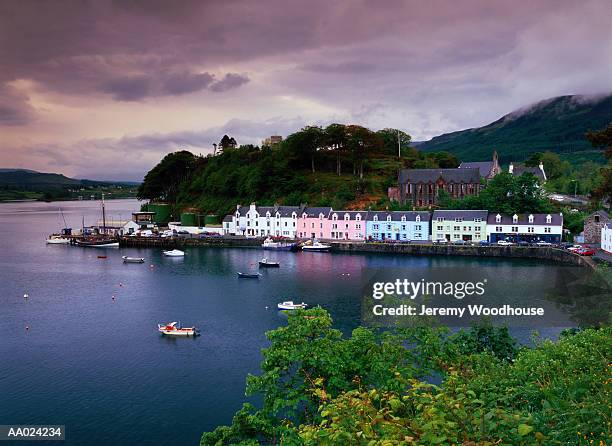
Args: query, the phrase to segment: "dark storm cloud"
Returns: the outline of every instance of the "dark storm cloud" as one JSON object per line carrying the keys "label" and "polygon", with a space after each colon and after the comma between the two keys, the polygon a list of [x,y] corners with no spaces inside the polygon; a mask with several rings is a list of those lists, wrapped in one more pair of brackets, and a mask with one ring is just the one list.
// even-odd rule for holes
{"label": "dark storm cloud", "polygon": [[9,86],[0,86],[0,125],[13,126],[18,126],[25,125],[33,119],[35,114],[33,107],[30,106],[27,101],[28,98],[15,89]]}
{"label": "dark storm cloud", "polygon": [[236,88],[248,82],[249,78],[245,75],[238,74],[234,73],[228,73],[220,80],[216,82],[211,85],[210,90],[216,92],[223,92],[231,89]]}

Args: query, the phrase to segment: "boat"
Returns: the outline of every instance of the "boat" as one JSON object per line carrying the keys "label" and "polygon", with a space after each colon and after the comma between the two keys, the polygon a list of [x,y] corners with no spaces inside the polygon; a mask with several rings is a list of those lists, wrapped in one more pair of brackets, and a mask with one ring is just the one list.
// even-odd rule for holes
{"label": "boat", "polygon": [[316,240],[310,244],[305,244],[302,246],[302,250],[305,251],[310,251],[323,252],[328,251],[331,249],[331,245],[329,245],[321,243],[317,240]]}
{"label": "boat", "polygon": [[199,330],[195,327],[181,327],[178,322],[173,322],[169,323],[163,324],[158,324],[158,330],[162,335],[179,336],[195,336],[199,335]]}
{"label": "boat", "polygon": [[277,304],[278,309],[283,310],[288,310],[305,309],[308,305],[304,303],[295,303],[292,301],[284,301],[284,302]]}
{"label": "boat", "polygon": [[64,235],[56,234],[52,234],[46,239],[46,243],[49,244],[68,244],[70,243],[70,239],[63,236]]}
{"label": "boat", "polygon": [[263,258],[263,259],[259,261],[259,266],[262,267],[279,267],[281,263],[277,262],[271,261],[266,258]]}
{"label": "boat", "polygon": [[100,259],[107,259],[107,256],[105,255],[98,255],[97,258]]}
{"label": "boat", "polygon": [[116,239],[107,237],[87,237],[89,238],[77,239],[74,240],[75,245],[83,247],[104,248],[112,248],[119,247],[119,243]]}
{"label": "boat", "polygon": [[167,257],[181,257],[185,256],[185,252],[182,251],[177,249],[172,249],[174,250],[167,251],[163,251],[163,255]]}
{"label": "boat", "polygon": [[132,257],[126,256],[122,256],[123,262],[126,263],[137,263],[141,264],[145,262],[145,259],[143,258]]}
{"label": "boat", "polygon": [[258,278],[262,275],[259,273],[249,273],[237,272],[238,277],[241,278]]}
{"label": "boat", "polygon": [[293,250],[297,248],[297,243],[289,243],[280,241],[276,241],[270,237],[267,237],[261,245],[263,249],[268,250],[272,250],[289,251]]}

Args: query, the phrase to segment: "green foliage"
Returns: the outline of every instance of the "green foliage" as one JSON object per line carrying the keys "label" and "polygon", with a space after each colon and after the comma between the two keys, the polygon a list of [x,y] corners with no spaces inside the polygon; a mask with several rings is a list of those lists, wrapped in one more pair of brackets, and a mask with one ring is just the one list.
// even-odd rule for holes
{"label": "green foliage", "polygon": [[[354,444],[359,445],[537,445],[579,444],[585,434],[589,439],[606,441],[610,436],[609,392],[612,345],[612,328],[588,329],[563,336],[558,342],[545,341],[532,348],[518,348],[506,329],[482,326],[451,333],[443,329],[417,328],[387,332],[358,327],[348,339],[332,327],[332,320],[324,309],[317,308],[288,314],[288,325],[269,332],[270,347],[263,350],[262,374],[247,379],[247,395],[260,394],[263,398],[261,409],[247,404],[235,415],[231,426],[222,426],[202,436],[200,445],[261,444],[312,445]],[[442,383],[437,386],[423,381],[433,370],[442,375]]]}
{"label": "green foliage", "polygon": [[469,196],[463,199],[452,200],[447,194],[442,195],[439,207],[447,209],[480,209],[509,214],[553,212],[553,209],[540,186],[537,178],[529,172],[517,177],[506,172],[502,172],[489,181],[486,187],[476,196]]}
{"label": "green foliage", "polygon": [[152,170],[148,172],[138,190],[138,199],[161,200],[171,203],[175,203],[180,186],[189,179],[196,166],[196,158],[191,152],[185,151],[179,151],[165,156],[160,163],[155,166]]}
{"label": "green foliage", "polygon": [[598,202],[609,202],[612,198],[612,122],[606,128],[597,132],[591,132],[587,134],[587,138],[594,147],[604,148],[605,152],[605,156],[608,162],[606,166],[600,170],[601,179],[594,190],[592,195],[593,201]]}

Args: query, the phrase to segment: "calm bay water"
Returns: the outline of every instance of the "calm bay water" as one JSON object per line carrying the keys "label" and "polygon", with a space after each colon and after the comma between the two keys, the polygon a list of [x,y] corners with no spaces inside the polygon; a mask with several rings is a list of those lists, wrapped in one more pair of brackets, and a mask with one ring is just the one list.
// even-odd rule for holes
{"label": "calm bay water", "polygon": [[[0,424],[66,424],[66,445],[122,445],[135,444],[196,445],[202,432],[230,422],[233,414],[242,405],[246,374],[259,372],[260,349],[266,345],[265,332],[285,323],[286,317],[275,309],[278,302],[291,299],[327,308],[340,328],[346,332],[360,324],[361,268],[427,268],[445,266],[492,269],[496,274],[510,276],[516,280],[544,274],[553,266],[532,262],[440,257],[436,258],[374,255],[341,255],[322,253],[266,253],[267,257],[281,262],[281,269],[263,270],[261,280],[239,280],[235,271],[255,270],[263,252],[255,249],[189,249],[184,259],[163,258],[159,250],[117,249],[102,250],[64,246],[45,246],[44,238],[64,225],[57,207],[61,207],[70,226],[80,228],[82,215],[87,225],[95,222],[101,213],[98,202],[70,202],[62,203],[0,203],[0,380]],[[202,336],[196,339],[168,339],[157,334],[156,323],[175,320],[202,328]],[[125,218],[140,205],[132,199],[107,202],[109,218]],[[146,257],[145,265],[123,265],[121,255]],[[527,329],[514,333],[525,342],[529,336]],[[556,336],[557,329],[542,330],[543,335]],[[96,256],[103,253],[109,257],[103,261]]]}

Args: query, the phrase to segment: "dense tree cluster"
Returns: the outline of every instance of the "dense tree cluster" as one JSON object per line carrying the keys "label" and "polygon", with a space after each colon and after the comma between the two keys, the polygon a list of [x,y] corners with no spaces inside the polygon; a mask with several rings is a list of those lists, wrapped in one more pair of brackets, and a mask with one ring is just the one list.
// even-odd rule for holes
{"label": "dense tree cluster", "polygon": [[[318,308],[289,314],[288,325],[267,333],[271,345],[263,351],[262,373],[247,378],[247,395],[259,395],[263,398],[260,409],[246,403],[236,414],[230,426],[223,426],[202,435],[201,445],[257,445],[261,444],[312,445],[422,445],[439,444],[476,445],[597,444],[610,438],[608,387],[612,344],[612,331],[608,328],[568,334],[556,343],[545,341],[532,348],[518,348],[506,329],[483,326],[453,333],[443,329],[423,328],[401,329],[382,332],[360,327],[347,338],[332,326],[332,320],[324,309]],[[441,377],[441,384],[435,385],[427,380],[432,374]]]}
{"label": "dense tree cluster", "polygon": [[604,129],[597,132],[591,132],[587,134],[587,138],[591,143],[595,147],[603,148],[605,150],[604,155],[607,160],[607,165],[600,170],[601,180],[595,189],[594,189],[592,194],[594,201],[601,201],[609,203],[612,199],[612,122]]}

